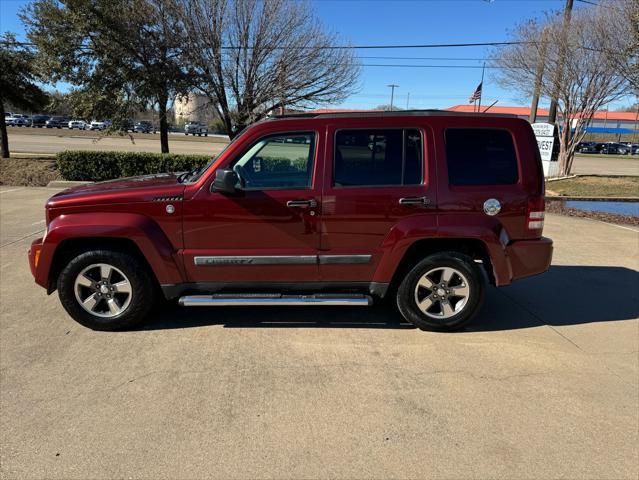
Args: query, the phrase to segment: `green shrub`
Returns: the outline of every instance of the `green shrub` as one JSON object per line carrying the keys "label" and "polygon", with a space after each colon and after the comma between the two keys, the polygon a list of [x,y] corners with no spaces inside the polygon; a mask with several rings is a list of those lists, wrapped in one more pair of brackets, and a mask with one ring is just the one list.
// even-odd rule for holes
{"label": "green shrub", "polygon": [[308,160],[304,158],[290,159],[284,158],[264,157],[263,167],[264,171],[269,172],[306,172]]}
{"label": "green shrub", "polygon": [[61,176],[66,180],[81,181],[100,181],[118,178],[149,174],[187,171],[204,165],[210,161],[211,157],[199,155],[161,154],[157,153],[135,152],[73,151],[64,151],[56,154],[56,163]]}

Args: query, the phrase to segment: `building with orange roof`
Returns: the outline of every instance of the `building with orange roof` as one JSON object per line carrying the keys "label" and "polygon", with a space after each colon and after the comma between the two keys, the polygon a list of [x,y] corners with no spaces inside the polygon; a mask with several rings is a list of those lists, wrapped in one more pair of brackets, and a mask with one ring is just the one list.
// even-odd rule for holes
{"label": "building with orange roof", "polygon": [[[632,112],[597,111],[594,116],[588,127],[598,129],[621,129],[635,131],[639,129],[639,115],[636,111]],[[530,114],[530,107],[506,106],[500,106],[494,105],[487,111],[493,113],[514,115],[527,120]],[[474,105],[470,104],[462,104],[449,107],[445,110],[460,112],[474,112]],[[537,122],[542,123],[548,121],[549,109],[539,108],[537,112]],[[486,109],[482,106],[482,112]],[[620,132],[623,133],[631,133],[629,132]]]}

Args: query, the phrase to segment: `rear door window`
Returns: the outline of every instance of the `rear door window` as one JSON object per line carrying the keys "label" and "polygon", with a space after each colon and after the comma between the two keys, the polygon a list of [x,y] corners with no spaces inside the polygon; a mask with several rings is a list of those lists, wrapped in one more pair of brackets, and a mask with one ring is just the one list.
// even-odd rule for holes
{"label": "rear door window", "polygon": [[422,135],[420,131],[415,129],[364,129],[360,130],[340,130],[336,134],[334,165],[334,185],[347,187],[352,186],[382,186],[417,185],[422,183],[423,161]]}
{"label": "rear door window", "polygon": [[519,178],[518,163],[512,136],[507,130],[497,129],[464,129],[452,128],[445,131],[445,137],[449,184],[459,186],[516,184]]}

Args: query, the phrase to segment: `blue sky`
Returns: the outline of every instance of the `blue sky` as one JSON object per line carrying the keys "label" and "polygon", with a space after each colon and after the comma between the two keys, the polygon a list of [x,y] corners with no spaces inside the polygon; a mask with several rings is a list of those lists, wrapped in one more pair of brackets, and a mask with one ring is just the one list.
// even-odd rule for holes
{"label": "blue sky", "polygon": [[[563,8],[564,0],[494,0],[490,2],[483,0],[313,0],[313,5],[319,18],[327,28],[338,34],[344,42],[356,45],[498,42],[506,40],[508,31],[525,19],[541,16],[544,11]],[[395,104],[404,107],[410,92],[410,108],[441,108],[468,102],[468,97],[480,81],[481,68],[411,68],[363,66],[359,91],[338,107],[366,109],[390,102],[390,90],[386,85],[393,83],[399,85],[395,95]],[[482,61],[491,51],[485,47],[468,47],[464,48],[357,50],[363,65],[383,64],[442,65],[460,65],[481,67]],[[523,95],[499,88],[492,78],[492,72],[486,70],[483,104],[488,105],[498,99],[498,105],[527,105],[530,100]],[[0,0],[0,31],[13,31],[22,37],[23,28],[17,16],[18,11],[29,1],[21,0]],[[584,3],[575,2],[575,8],[588,8]],[[369,58],[369,57],[408,57],[405,59]],[[632,104],[631,98],[616,105]]]}

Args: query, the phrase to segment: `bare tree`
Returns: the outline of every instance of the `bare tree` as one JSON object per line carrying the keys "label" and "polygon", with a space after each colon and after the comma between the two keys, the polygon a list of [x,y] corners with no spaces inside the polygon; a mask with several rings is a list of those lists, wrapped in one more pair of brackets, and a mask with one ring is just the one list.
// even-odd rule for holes
{"label": "bare tree", "polygon": [[[596,111],[605,105],[632,92],[629,73],[633,61],[630,55],[632,38],[631,31],[631,17],[624,13],[635,0],[619,0],[605,3],[599,6],[575,11],[569,25],[564,27],[561,15],[550,14],[542,21],[531,20],[519,26],[512,34],[512,39],[520,43],[495,52],[491,60],[498,68],[498,81],[504,86],[520,91],[532,92],[536,80],[540,83],[542,97],[549,98],[556,92],[558,99],[560,138],[559,169],[560,176],[570,174],[577,144],[583,139],[586,127],[591,121]],[[544,64],[544,77],[539,78],[539,64]],[[615,21],[611,23],[610,12],[614,12]],[[559,78],[551,72],[561,72]]]}
{"label": "bare tree", "polygon": [[639,0],[629,0],[621,2],[602,3],[602,7],[598,9],[599,21],[592,26],[596,44],[606,49],[613,67],[630,82],[632,88],[637,96],[639,96]]}
{"label": "bare tree", "polygon": [[399,111],[404,110],[404,109],[395,105],[392,106],[392,109],[390,104],[382,104],[375,107],[374,110],[385,111]]}
{"label": "bare tree", "polygon": [[338,38],[324,30],[313,14],[308,3],[285,0],[177,0],[182,6],[186,31],[187,63],[195,68],[194,88],[208,97],[217,110],[232,139],[244,126],[265,116],[271,111],[281,108],[305,108],[310,106],[339,102],[352,93],[357,83],[359,66],[350,48],[327,48],[338,44]]}

